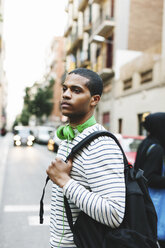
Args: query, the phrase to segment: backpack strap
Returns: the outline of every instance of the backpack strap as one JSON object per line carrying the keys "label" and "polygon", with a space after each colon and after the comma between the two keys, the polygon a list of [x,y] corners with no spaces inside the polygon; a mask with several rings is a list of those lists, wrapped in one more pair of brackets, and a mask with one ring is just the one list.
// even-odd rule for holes
{"label": "backpack strap", "polygon": [[[129,166],[128,161],[122,147],[121,146],[117,138],[111,133],[107,131],[96,131],[92,133],[79,142],[78,144],[73,147],[70,153],[67,158],[67,160],[74,157],[74,156],[77,152],[88,144],[95,139],[101,136],[107,136],[112,138],[117,144],[121,150],[123,155],[124,162],[124,166],[125,170]],[[66,213],[67,219],[71,230],[73,233],[74,225],[73,227],[73,222],[72,213],[67,199],[65,195],[64,197],[64,202]],[[134,177],[133,174],[132,177]]]}
{"label": "backpack strap", "polygon": [[44,203],[43,202],[45,193],[45,189],[48,182],[50,178],[48,177],[50,176],[47,176],[44,188],[43,189],[42,198],[41,196],[40,205],[39,215],[40,219],[40,224],[43,224],[44,217],[43,219],[44,211]]}
{"label": "backpack strap", "polygon": [[[87,145],[91,143],[90,142],[97,138],[101,136],[107,136],[112,138],[117,144],[121,150],[121,151],[123,155],[125,170],[128,165],[128,161],[122,147],[121,146],[117,138],[111,133],[107,131],[96,131],[92,133],[79,142],[78,144],[73,147],[69,155],[67,156],[66,161],[67,161],[71,158],[73,158],[76,153],[81,149]],[[39,213],[40,219],[40,224],[43,224],[44,205],[43,202],[45,193],[45,189],[47,184],[49,180],[49,178],[47,175],[45,186],[44,185],[42,196],[40,202],[40,209]],[[68,220],[71,229],[72,231],[73,225],[71,213],[71,211],[69,208],[69,204],[66,203],[67,201],[66,197],[64,195],[64,200],[66,211],[67,216]]]}
{"label": "backpack strap", "polygon": [[87,145],[91,143],[90,142],[97,138],[101,136],[105,136],[110,137],[115,141],[121,150],[123,155],[124,160],[124,164],[127,165],[128,165],[128,161],[122,147],[121,146],[117,138],[111,133],[107,131],[96,131],[87,136],[76,145],[73,147],[70,153],[67,158],[68,161],[71,157],[72,159],[76,153],[81,149]]}

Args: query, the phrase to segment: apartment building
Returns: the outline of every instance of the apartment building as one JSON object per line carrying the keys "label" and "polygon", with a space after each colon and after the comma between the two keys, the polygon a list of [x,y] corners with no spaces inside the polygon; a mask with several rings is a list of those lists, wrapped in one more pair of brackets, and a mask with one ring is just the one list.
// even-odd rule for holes
{"label": "apartment building", "polygon": [[147,114],[155,112],[165,112],[165,79],[163,66],[165,57],[164,50],[165,42],[164,38],[165,34],[165,21],[163,21],[165,17],[165,1],[161,0],[155,1],[147,1],[149,0],[141,1],[131,0],[129,4],[129,19],[127,25],[128,29],[126,53],[127,57],[132,51],[139,51],[139,53],[135,54],[135,58],[130,59],[129,62],[123,64],[120,68],[119,78],[116,78],[114,89],[114,94],[115,102],[113,110],[113,115],[112,128],[114,132],[118,132],[135,135],[144,133],[141,123]]}
{"label": "apartment building", "polygon": [[[97,72],[102,78],[104,82],[104,92],[108,92],[111,88],[114,76],[113,64],[114,50],[114,29],[115,25],[114,16],[114,7],[115,0],[98,1],[74,0],[68,2],[66,9],[68,13],[68,21],[65,32],[64,36],[66,37],[66,70],[69,71],[77,67],[84,67],[89,68]],[[99,120],[100,118],[100,107],[97,108],[96,115]],[[104,119],[108,118],[105,113]]]}
{"label": "apartment building", "polygon": [[4,48],[3,31],[3,13],[4,1],[1,0],[0,3],[0,130],[5,127],[6,127],[6,117],[7,99],[7,83],[4,68]]}
{"label": "apartment building", "polygon": [[84,67],[89,68],[95,71],[102,77],[104,85],[104,89],[102,98],[96,110],[96,116],[98,121],[110,131],[133,135],[142,134],[141,121],[144,116],[149,113],[159,111],[164,111],[165,101],[164,93],[163,58],[165,53],[164,42],[163,44],[165,26],[163,20],[165,11],[163,11],[164,5],[164,0],[95,0],[88,1],[84,0],[69,0],[66,9],[68,16],[68,21],[64,35],[66,39],[66,70],[69,71],[77,67]]}
{"label": "apartment building", "polygon": [[53,93],[54,91],[53,98],[54,104],[52,113],[51,114],[49,118],[49,122],[56,126],[60,125],[61,121],[65,121],[65,119],[61,114],[60,108],[61,90],[62,77],[65,71],[65,57],[64,42],[64,38],[62,37],[55,37],[52,42],[50,49],[50,52],[48,57],[49,63],[46,65],[48,66],[47,70],[47,76],[50,80],[51,78],[55,80],[54,86]]}

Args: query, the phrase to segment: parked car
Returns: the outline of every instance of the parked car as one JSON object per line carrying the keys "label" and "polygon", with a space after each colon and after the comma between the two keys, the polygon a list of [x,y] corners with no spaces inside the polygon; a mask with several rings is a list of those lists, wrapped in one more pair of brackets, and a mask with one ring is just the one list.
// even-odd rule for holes
{"label": "parked car", "polygon": [[115,135],[119,141],[124,151],[129,162],[133,165],[134,165],[136,157],[136,155],[138,147],[142,141],[145,137],[146,136],[131,136],[127,135],[115,134]]}
{"label": "parked car", "polygon": [[16,146],[32,146],[34,142],[35,138],[30,128],[28,127],[21,126],[17,126],[14,128],[13,145]]}
{"label": "parked car", "polygon": [[38,126],[36,132],[36,142],[40,144],[44,144],[47,145],[49,140],[51,136],[51,133],[55,131],[55,128],[46,126]]}
{"label": "parked car", "polygon": [[51,138],[49,140],[47,145],[48,149],[49,150],[55,152],[57,152],[59,145],[61,141],[62,140],[58,138],[55,130],[52,134]]}

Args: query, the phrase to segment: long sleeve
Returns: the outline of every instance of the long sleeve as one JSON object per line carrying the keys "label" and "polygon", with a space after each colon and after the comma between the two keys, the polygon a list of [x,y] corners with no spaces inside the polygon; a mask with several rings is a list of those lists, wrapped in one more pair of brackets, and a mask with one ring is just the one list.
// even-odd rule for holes
{"label": "long sleeve", "polygon": [[116,144],[112,139],[105,137],[101,137],[91,144],[84,152],[83,165],[82,165],[87,181],[89,185],[89,189],[87,189],[78,182],[72,179],[65,185],[64,189],[64,193],[69,200],[76,205],[76,206],[94,219],[113,228],[118,227],[122,221],[124,216],[125,206],[125,190],[124,169],[122,153]]}
{"label": "long sleeve", "polygon": [[[119,148],[111,138],[107,137],[99,137],[83,148],[76,154],[73,160],[73,164],[71,174],[71,178],[67,184],[65,185],[63,189],[54,184],[53,183],[52,190],[51,210],[50,221],[50,234],[51,232],[50,242],[52,247],[57,247],[63,235],[63,238],[60,247],[69,247],[71,248],[76,247],[74,243],[73,236],[69,226],[64,206],[64,194],[67,198],[71,209],[74,224],[81,210],[83,211],[96,220],[114,228],[119,226],[123,219],[125,210],[125,188],[124,167],[122,154]],[[91,133],[100,130],[105,130],[101,125],[97,124],[87,128],[81,133],[77,133],[76,137],[71,141],[66,140],[62,141],[58,150],[58,156],[65,161],[72,148]]]}

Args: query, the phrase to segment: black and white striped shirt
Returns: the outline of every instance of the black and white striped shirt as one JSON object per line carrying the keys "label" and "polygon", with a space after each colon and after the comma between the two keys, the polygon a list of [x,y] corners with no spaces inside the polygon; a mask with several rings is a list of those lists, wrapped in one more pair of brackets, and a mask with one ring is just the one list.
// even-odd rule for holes
{"label": "black and white striped shirt", "polygon": [[[74,223],[81,209],[83,211],[96,220],[113,228],[118,227],[123,220],[125,208],[125,189],[124,170],[123,157],[119,147],[117,145],[114,140],[109,137],[101,136],[93,141],[87,146],[81,150],[76,155],[73,161],[73,165],[71,173],[71,178],[67,184],[65,185],[63,189],[54,184],[52,188],[51,214],[50,223],[50,231],[51,235],[50,240],[51,247],[56,248],[76,247],[73,241],[73,236],[68,223],[65,212],[63,200],[63,195],[65,195],[69,201],[72,213]],[[75,145],[92,132],[100,130],[105,130],[101,125],[97,124],[87,128],[83,132],[78,134],[72,141],[62,141],[57,156],[62,158],[64,161],[71,150]],[[62,233],[64,228],[64,234]]]}

